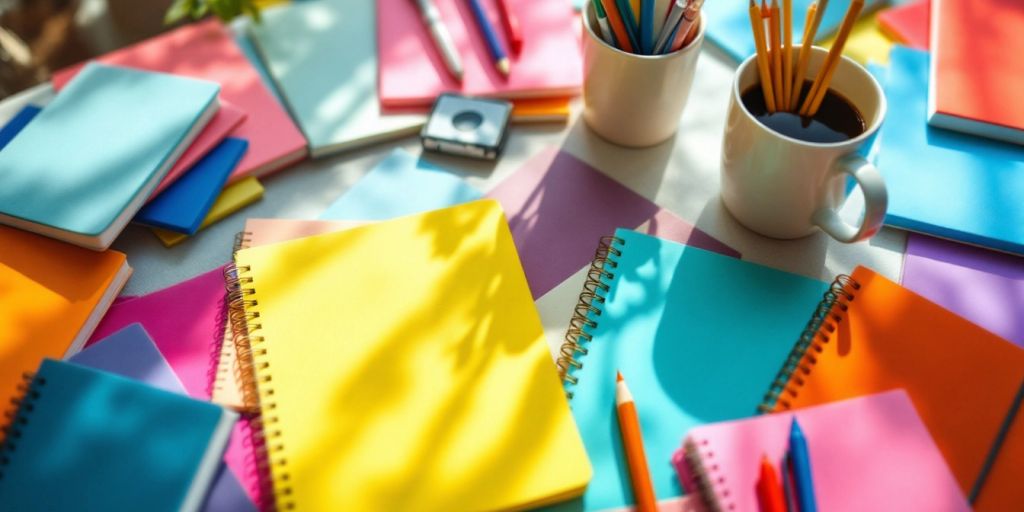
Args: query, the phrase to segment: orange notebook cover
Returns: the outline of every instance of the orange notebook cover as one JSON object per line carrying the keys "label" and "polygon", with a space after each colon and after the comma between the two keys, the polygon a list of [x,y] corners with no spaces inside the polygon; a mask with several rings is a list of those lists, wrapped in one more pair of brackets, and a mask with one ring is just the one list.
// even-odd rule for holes
{"label": "orange notebook cover", "polygon": [[0,338],[0,402],[5,408],[15,395],[23,373],[35,371],[44,358],[59,359],[78,353],[131,274],[125,255],[111,250],[96,252],[16,229],[0,226]]}
{"label": "orange notebook cover", "polygon": [[[762,410],[780,412],[904,387],[966,495],[974,486],[1018,392],[1024,382],[1024,350],[866,268],[859,266],[851,276],[839,276],[814,315],[765,399]],[[1024,422],[1018,414],[974,505],[978,511],[1016,510],[1024,501],[1024,489],[1019,480],[1024,471]]]}
{"label": "orange notebook cover", "polygon": [[930,46],[932,52],[928,123],[932,126],[964,132],[1018,144],[1024,144],[1024,102],[1019,98],[1024,86],[1024,4],[1017,0],[932,0]]}

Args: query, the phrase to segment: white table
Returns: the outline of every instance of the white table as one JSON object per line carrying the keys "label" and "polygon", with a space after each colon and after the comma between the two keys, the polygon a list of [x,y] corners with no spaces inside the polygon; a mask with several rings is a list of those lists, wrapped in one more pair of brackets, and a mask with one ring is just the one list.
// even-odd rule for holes
{"label": "white table", "polygon": [[[583,103],[574,101],[572,118],[567,125],[514,126],[504,155],[496,165],[455,158],[429,157],[444,167],[460,173],[474,186],[488,191],[543,148],[557,145],[740,251],[746,260],[827,281],[860,265],[866,265],[896,281],[900,277],[906,234],[887,228],[870,241],[851,245],[837,243],[822,233],[794,241],[771,240],[746,230],[725,211],[718,196],[721,140],[734,64],[718,50],[706,45],[700,58],[695,82],[676,137],[658,146],[640,150],[622,148],[606,142],[588,129],[579,114]],[[396,146],[420,153],[418,139],[411,137],[336,156],[304,162],[263,180],[267,195],[259,202],[206,229],[192,239],[168,250],[148,229],[131,224],[112,247],[125,253],[135,271],[123,294],[136,295],[158,290],[228,262],[234,234],[241,230],[247,217],[313,219]],[[537,301],[553,347],[559,341],[581,287],[581,273]],[[14,115],[25,103],[45,104],[54,94],[47,84],[0,101],[0,123]],[[859,193],[854,194],[843,215],[853,217],[859,210]]]}

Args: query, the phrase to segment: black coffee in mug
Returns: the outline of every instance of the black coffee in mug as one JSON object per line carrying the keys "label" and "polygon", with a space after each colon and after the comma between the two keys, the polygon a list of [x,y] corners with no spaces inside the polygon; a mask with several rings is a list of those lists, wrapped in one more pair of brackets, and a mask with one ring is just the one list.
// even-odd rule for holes
{"label": "black coffee in mug", "polygon": [[[795,112],[781,112],[769,113],[760,84],[756,84],[745,91],[741,97],[744,106],[760,123],[774,131],[792,138],[814,143],[836,143],[852,139],[865,132],[866,126],[862,115],[849,101],[831,89],[827,91],[818,111],[812,118],[803,117]],[[812,81],[806,81],[801,95],[801,104],[811,86]]]}

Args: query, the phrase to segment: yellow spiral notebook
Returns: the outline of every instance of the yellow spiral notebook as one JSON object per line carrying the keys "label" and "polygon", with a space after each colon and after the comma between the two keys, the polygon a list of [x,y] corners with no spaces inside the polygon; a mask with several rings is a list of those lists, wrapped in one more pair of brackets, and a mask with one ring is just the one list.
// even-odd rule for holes
{"label": "yellow spiral notebook", "polygon": [[252,359],[267,445],[266,475],[278,509],[321,510],[481,510],[523,509],[557,502],[581,495],[591,477],[591,468],[545,342],[542,329],[504,215],[496,201],[480,201],[332,233],[242,250],[235,255],[237,280],[244,309],[232,315],[236,334],[245,333]]}

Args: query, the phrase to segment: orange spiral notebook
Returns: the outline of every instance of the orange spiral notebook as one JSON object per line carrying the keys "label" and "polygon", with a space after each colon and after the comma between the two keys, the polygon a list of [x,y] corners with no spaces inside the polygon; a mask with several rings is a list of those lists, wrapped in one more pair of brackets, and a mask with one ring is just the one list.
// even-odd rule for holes
{"label": "orange spiral notebook", "polygon": [[[1024,487],[1019,482],[1024,470],[1024,408],[1011,413],[1024,381],[1024,350],[1008,342],[866,268],[859,266],[851,276],[839,276],[814,314],[766,396],[761,410],[776,412],[790,410],[904,387],[954,474],[965,496],[980,488],[973,505],[977,511],[1017,510],[1024,501]],[[1005,424],[1006,433],[1000,450],[992,449]],[[986,479],[982,471],[991,464]]]}

